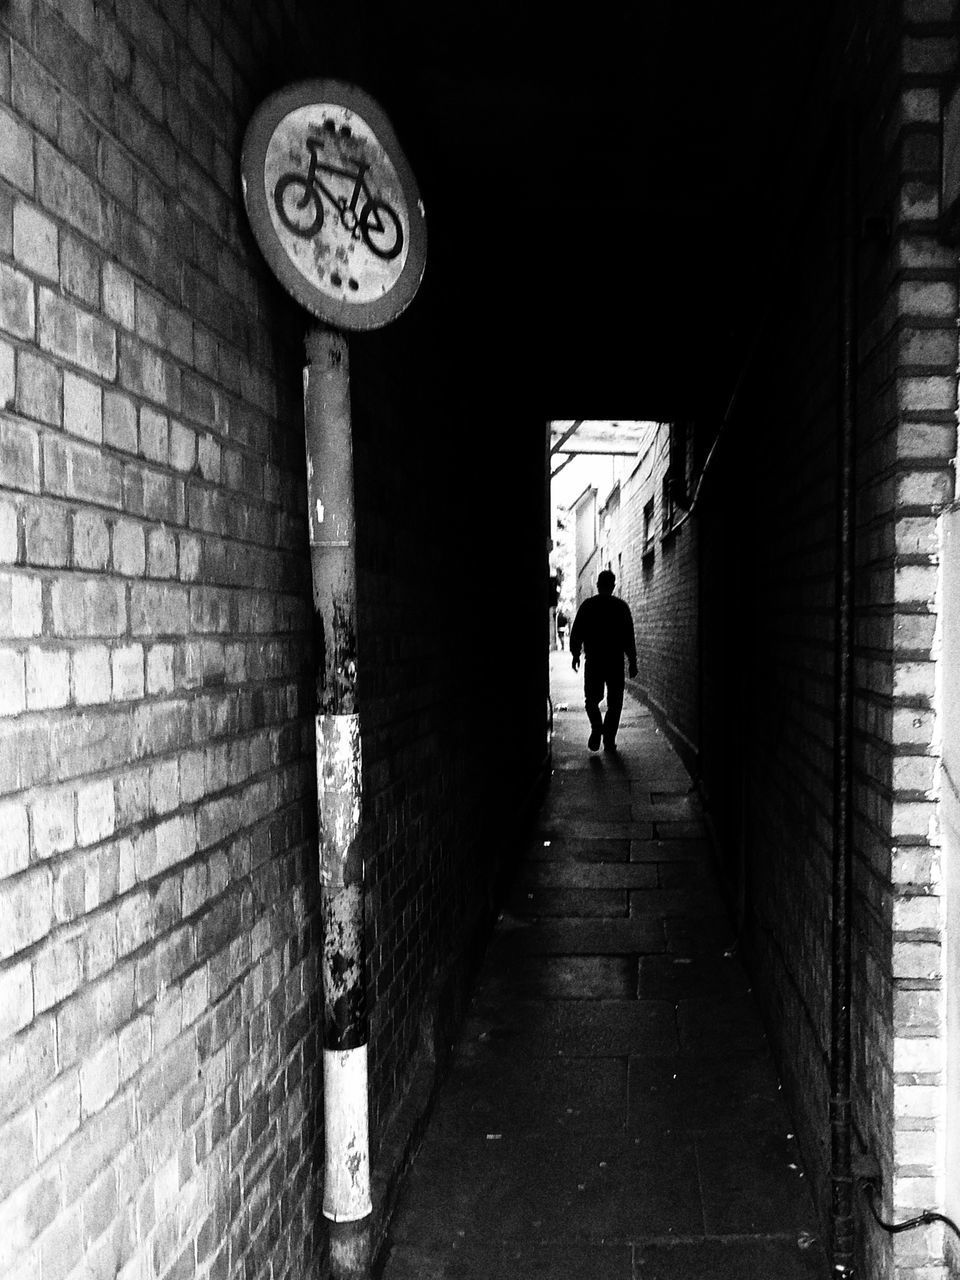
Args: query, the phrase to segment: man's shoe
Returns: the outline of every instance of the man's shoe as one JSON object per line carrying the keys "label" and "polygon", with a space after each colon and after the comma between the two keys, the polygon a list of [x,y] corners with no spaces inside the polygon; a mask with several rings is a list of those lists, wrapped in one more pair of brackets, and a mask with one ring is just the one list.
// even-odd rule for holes
{"label": "man's shoe", "polygon": [[616,751],[616,744],[614,739],[604,739],[603,745],[605,751]]}
{"label": "man's shoe", "polygon": [[595,731],[590,734],[587,744],[590,751],[596,751],[600,748],[602,735],[600,731]]}

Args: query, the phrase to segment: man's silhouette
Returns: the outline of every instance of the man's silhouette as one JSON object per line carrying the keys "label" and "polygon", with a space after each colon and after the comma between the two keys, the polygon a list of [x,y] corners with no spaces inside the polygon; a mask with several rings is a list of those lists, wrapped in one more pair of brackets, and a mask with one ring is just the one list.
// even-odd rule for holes
{"label": "man's silhouette", "polygon": [[[585,706],[591,727],[588,746],[591,751],[598,750],[602,740],[606,750],[614,749],[624,695],[624,656],[628,659],[631,679],[638,673],[633,622],[629,607],[624,601],[612,595],[616,576],[607,569],[597,576],[597,594],[584,601],[577,612],[570,635],[570,647],[573,670],[579,670],[581,650],[585,650],[584,694]],[[606,687],[607,708],[605,717],[601,717],[599,705]]]}

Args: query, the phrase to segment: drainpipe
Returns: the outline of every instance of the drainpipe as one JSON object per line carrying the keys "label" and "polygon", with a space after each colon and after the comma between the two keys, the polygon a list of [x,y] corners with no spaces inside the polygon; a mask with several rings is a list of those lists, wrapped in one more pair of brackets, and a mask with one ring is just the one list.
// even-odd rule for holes
{"label": "drainpipe", "polygon": [[851,1278],[854,1274],[851,1070],[851,915],[853,836],[853,780],[852,757],[854,677],[853,648],[855,541],[856,362],[857,225],[856,126],[853,113],[848,109],[842,125],[840,239],[838,468],[837,485],[834,786],[832,897],[832,1005],[830,1077],[831,1171],[831,1250],[834,1276]]}
{"label": "drainpipe", "polygon": [[333,1280],[367,1280],[370,1270],[372,1205],[370,1195],[367,1076],[367,1016],[364,983],[364,906],[361,840],[361,746],[357,687],[355,527],[348,354],[346,337],[317,323],[309,327],[305,341],[304,397],[309,531],[316,641],[318,655],[316,736],[323,941],[322,976],[324,1011],[323,1046],[325,1161],[323,1213],[330,1223],[330,1255]]}

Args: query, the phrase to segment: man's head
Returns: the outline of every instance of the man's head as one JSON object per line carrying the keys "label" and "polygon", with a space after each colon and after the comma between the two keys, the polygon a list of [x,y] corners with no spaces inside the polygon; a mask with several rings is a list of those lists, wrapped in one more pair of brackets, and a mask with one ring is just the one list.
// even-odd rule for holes
{"label": "man's head", "polygon": [[615,583],[615,576],[611,570],[604,570],[598,575],[597,584],[597,588],[600,595],[611,595],[613,591]]}

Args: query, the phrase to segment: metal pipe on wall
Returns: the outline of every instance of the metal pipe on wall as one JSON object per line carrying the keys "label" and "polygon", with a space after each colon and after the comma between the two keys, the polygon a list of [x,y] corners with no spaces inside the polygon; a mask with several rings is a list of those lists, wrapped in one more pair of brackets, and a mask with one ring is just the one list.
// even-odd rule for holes
{"label": "metal pipe on wall", "polygon": [[371,1214],[367,1080],[367,1018],[365,986],[363,861],[361,847],[361,749],[358,692],[355,529],[348,351],[345,336],[317,323],[309,328],[305,339],[304,400],[308,496],[308,513],[317,660],[316,747],[319,819],[321,900],[324,938],[322,959],[325,1164],[323,1214],[330,1222],[331,1268],[335,1280],[367,1280],[371,1259]]}
{"label": "metal pipe on wall", "polygon": [[853,762],[855,510],[856,410],[856,321],[858,216],[856,120],[849,109],[842,120],[839,292],[839,352],[836,557],[834,797],[832,889],[833,910],[831,948],[832,956],[830,1085],[831,1166],[831,1251],[834,1276],[854,1276],[854,1185],[852,1165],[851,1039],[851,918],[853,839]]}

